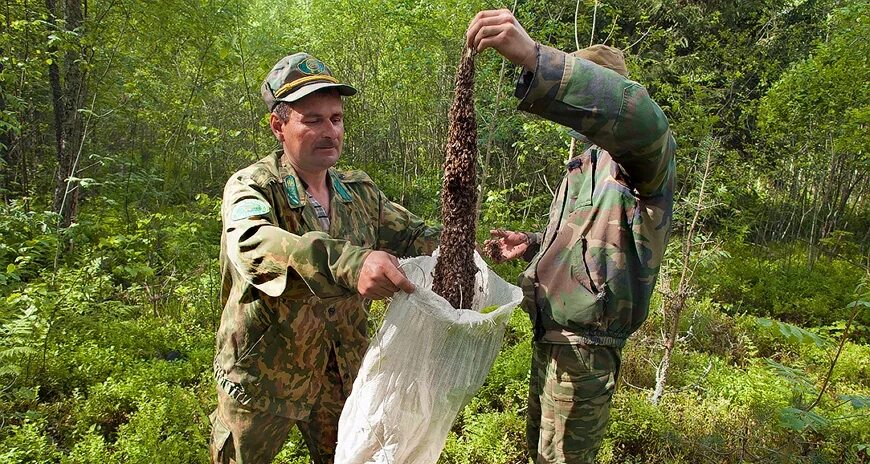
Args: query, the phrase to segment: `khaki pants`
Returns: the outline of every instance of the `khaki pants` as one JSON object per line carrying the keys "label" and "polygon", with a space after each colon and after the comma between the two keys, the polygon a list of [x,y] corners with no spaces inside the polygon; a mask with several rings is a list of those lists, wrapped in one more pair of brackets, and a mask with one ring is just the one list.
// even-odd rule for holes
{"label": "khaki pants", "polygon": [[212,427],[210,446],[211,460],[213,464],[269,464],[282,448],[293,425],[298,427],[306,443],[312,462],[316,464],[330,464],[334,461],[340,412],[346,399],[337,367],[332,359],[327,368],[326,380],[308,418],[304,420],[297,420],[247,408],[218,387],[218,406],[210,416]]}
{"label": "khaki pants", "polygon": [[531,370],[527,425],[527,444],[531,459],[536,464],[564,464],[593,463],[606,430],[611,400],[615,388],[621,361],[621,349],[612,347],[542,343],[534,342]]}

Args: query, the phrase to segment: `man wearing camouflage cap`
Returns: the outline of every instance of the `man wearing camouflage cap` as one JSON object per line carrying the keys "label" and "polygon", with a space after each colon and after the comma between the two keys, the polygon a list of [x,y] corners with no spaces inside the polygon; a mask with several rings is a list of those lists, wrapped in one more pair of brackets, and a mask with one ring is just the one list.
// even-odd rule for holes
{"label": "man wearing camouflage cap", "polygon": [[358,171],[341,172],[333,169],[341,154],[344,132],[343,96],[356,94],[355,88],[339,82],[321,61],[303,52],[280,59],[262,84],[262,94],[270,115],[270,127],[282,148],[231,176],[224,189],[222,205],[221,269],[223,314],[217,335],[214,374],[217,381],[218,405],[212,416],[211,454],[214,463],[269,463],[281,449],[293,424],[299,428],[314,463],[332,463],[336,445],[338,420],[367,346],[366,324],[368,300],[388,297],[400,290],[413,293],[414,288],[398,267],[396,256],[428,255],[437,245],[439,232],[401,206],[388,200],[365,173]]}
{"label": "man wearing camouflage cap", "polygon": [[524,258],[531,262],[519,278],[525,297],[522,305],[532,319],[534,334],[527,427],[528,450],[534,463],[593,463],[608,423],[610,404],[620,369],[622,346],[648,316],[650,300],[670,231],[675,177],[675,144],[666,117],[641,85],[628,79],[622,52],[601,44],[570,54],[535,43],[508,10],[482,11],[473,20],[467,32],[468,45],[481,52],[490,47],[525,70],[517,84],[516,95],[520,99],[519,108],[571,128],[584,147],[581,154],[568,161],[564,177],[551,205],[548,225],[544,233],[493,231],[487,249],[495,245],[497,260]]}

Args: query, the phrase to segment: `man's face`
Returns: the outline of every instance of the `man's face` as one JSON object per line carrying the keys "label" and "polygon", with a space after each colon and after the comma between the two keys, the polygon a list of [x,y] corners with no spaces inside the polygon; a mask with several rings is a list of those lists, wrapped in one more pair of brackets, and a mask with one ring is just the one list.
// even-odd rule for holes
{"label": "man's face", "polygon": [[330,92],[316,92],[292,103],[287,123],[282,123],[273,112],[271,124],[274,134],[282,144],[285,153],[293,167],[304,172],[314,173],[324,171],[336,164],[342,151],[344,134],[343,103],[337,91]]}

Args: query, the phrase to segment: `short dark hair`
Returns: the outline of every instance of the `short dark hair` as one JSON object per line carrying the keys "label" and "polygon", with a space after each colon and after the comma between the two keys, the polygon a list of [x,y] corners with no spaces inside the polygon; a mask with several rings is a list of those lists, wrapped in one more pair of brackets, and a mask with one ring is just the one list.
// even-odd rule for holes
{"label": "short dark hair", "polygon": [[283,123],[287,123],[289,119],[291,108],[292,110],[291,104],[287,102],[279,101],[275,106],[272,111]]}

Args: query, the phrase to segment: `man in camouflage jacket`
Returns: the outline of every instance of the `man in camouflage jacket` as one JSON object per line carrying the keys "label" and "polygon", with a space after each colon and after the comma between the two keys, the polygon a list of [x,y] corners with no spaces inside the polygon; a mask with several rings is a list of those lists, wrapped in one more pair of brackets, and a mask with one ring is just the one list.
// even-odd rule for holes
{"label": "man in camouflage jacket", "polygon": [[522,256],[531,262],[519,278],[525,297],[523,307],[531,316],[534,332],[527,429],[528,450],[535,463],[593,463],[607,425],[610,403],[620,368],[621,350],[627,339],[647,318],[651,296],[670,231],[675,177],[675,143],[665,116],[641,85],[629,79],[621,51],[600,45],[569,54],[535,43],[508,10],[480,12],[468,27],[468,43],[479,51],[492,48],[525,70],[516,87],[519,108],[571,128],[584,146],[582,152],[567,163],[567,171],[551,204],[548,226],[543,234],[492,230],[493,242],[504,260]]}
{"label": "man in camouflage jacket", "polygon": [[261,88],[270,116],[270,127],[283,148],[231,176],[224,190],[222,206],[223,224],[220,261],[223,284],[222,301],[224,308],[216,340],[214,367],[219,403],[212,416],[211,452],[213,463],[268,463],[278,454],[293,424],[299,428],[315,464],[332,462],[336,444],[338,419],[359,368],[367,345],[366,325],[368,300],[388,297],[400,289],[411,293],[415,289],[399,269],[396,257],[429,254],[437,245],[439,231],[387,198],[362,171],[341,172],[332,168],[341,154],[344,131],[342,96],[353,95],[357,90],[338,82],[324,63],[302,52],[282,58],[273,68]]}

